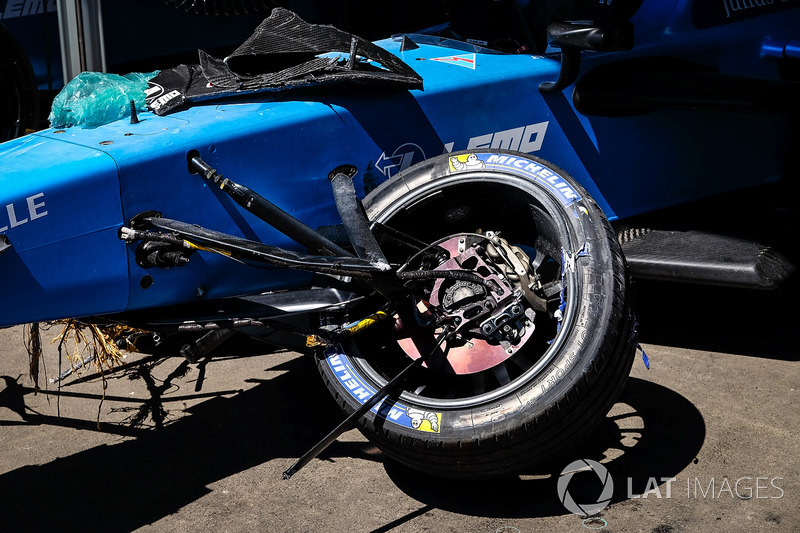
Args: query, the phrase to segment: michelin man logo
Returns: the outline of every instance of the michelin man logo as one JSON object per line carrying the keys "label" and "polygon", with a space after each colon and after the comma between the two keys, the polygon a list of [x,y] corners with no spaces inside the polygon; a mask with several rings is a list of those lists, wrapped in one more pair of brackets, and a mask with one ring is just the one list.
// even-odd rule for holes
{"label": "michelin man logo", "polygon": [[480,170],[485,168],[485,162],[479,159],[476,154],[466,154],[464,155],[449,157],[451,171],[459,171]]}
{"label": "michelin man logo", "polygon": [[[607,469],[601,464],[593,460],[587,459],[581,459],[573,462],[566,466],[560,475],[557,485],[557,489],[559,498],[566,509],[576,515],[589,516],[595,515],[601,511],[609,504],[613,494],[614,485],[611,477]],[[568,486],[572,478],[577,471],[586,469],[587,467],[595,473],[603,484],[603,489],[596,503],[580,504],[576,503],[568,491]]]}
{"label": "michelin man logo", "polygon": [[[437,413],[425,411],[414,408],[408,408],[407,413],[411,421],[412,428],[417,430],[438,433],[440,429],[440,420],[441,415]],[[429,428],[422,424],[427,421]]]}

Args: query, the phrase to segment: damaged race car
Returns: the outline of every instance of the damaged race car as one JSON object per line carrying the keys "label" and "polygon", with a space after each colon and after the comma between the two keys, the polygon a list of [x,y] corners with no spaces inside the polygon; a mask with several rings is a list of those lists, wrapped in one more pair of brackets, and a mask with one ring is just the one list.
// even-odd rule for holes
{"label": "damaged race car", "polygon": [[793,269],[777,251],[751,241],[696,231],[682,233],[625,226],[631,217],[782,179],[797,130],[800,2],[732,2],[728,0],[559,2],[466,2],[441,26],[372,43],[330,26],[310,25],[288,10],[276,8],[243,45],[224,60],[200,52],[198,63],[160,71],[121,113],[126,117],[91,128],[56,126],[0,145],[0,326],[77,317],[82,324],[123,324],[167,336],[181,334],[193,340],[183,354],[194,359],[234,332],[306,345],[328,390],[349,417],[283,474],[289,478],[345,430],[356,426],[391,459],[434,476],[465,477],[501,475],[546,463],[589,434],[614,403],[631,368],[637,345],[630,275],[764,288],[776,287]]}

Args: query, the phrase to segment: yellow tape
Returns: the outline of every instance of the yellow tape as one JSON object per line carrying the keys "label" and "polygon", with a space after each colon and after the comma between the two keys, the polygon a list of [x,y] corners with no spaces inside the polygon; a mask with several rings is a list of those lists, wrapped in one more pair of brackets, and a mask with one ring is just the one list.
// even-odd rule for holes
{"label": "yellow tape", "polygon": [[183,241],[192,248],[200,251],[204,251],[212,253],[215,253],[229,257],[231,257],[231,253],[227,251],[218,249],[205,247],[191,242],[187,240]]}
{"label": "yellow tape", "polygon": [[378,311],[378,312],[360,321],[355,325],[351,327],[346,330],[350,335],[355,334],[387,318],[389,316],[383,311]]}
{"label": "yellow tape", "polygon": [[[349,336],[360,332],[389,317],[387,313],[383,311],[379,311],[374,314],[358,322],[354,325],[348,328],[344,329],[342,336]],[[311,334],[307,336],[306,343],[306,347],[315,347],[328,345],[330,343],[319,336]]]}

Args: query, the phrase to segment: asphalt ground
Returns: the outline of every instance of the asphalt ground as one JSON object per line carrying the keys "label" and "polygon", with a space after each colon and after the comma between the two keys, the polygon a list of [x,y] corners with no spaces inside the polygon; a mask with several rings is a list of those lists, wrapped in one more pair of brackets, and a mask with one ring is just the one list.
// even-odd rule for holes
{"label": "asphalt ground", "polygon": [[[438,531],[501,532],[566,531],[723,532],[800,531],[800,445],[798,438],[800,375],[798,287],[796,282],[774,293],[650,283],[639,286],[643,346],[652,366],[646,370],[639,355],[620,400],[589,439],[572,452],[571,458],[596,460],[606,468],[614,485],[610,504],[589,521],[571,513],[559,500],[558,482],[566,464],[552,464],[552,471],[496,481],[467,483],[432,479],[391,463],[356,431],[350,431],[288,482],[280,474],[344,416],[329,398],[309,358],[234,342],[198,365],[177,357],[161,359],[130,353],[123,369],[105,375],[105,381],[89,370],[58,385],[46,382],[60,371],[53,330],[44,333],[45,359],[39,383],[48,390],[35,394],[27,374],[28,359],[20,327],[0,331],[0,531],[312,531],[405,532]],[[576,473],[566,485],[566,494],[580,505],[602,500],[604,484],[593,470]]]}

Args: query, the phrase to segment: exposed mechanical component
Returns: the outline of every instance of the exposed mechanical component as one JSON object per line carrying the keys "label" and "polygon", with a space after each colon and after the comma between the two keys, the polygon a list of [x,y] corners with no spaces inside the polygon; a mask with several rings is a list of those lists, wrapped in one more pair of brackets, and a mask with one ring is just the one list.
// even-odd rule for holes
{"label": "exposed mechanical component", "polygon": [[139,266],[146,269],[156,267],[167,269],[177,266],[182,266],[188,263],[189,257],[196,251],[191,245],[175,235],[148,231],[142,231],[122,226],[119,231],[119,238],[127,242],[142,241],[136,249],[135,254],[136,261]]}
{"label": "exposed mechanical component", "polygon": [[433,344],[433,349],[428,353],[416,358],[378,390],[357,409],[352,413],[317,444],[302,456],[288,469],[283,474],[284,479],[288,479],[326,448],[343,433],[354,426],[357,420],[385,398],[407,379],[409,375],[426,361],[436,356],[440,346],[453,332],[447,324],[438,335]]}
{"label": "exposed mechanical component", "polygon": [[365,318],[346,325],[328,334],[323,334],[320,332],[308,335],[306,341],[306,347],[319,347],[333,344],[339,342],[345,338],[359,333],[371,327],[388,318],[389,316],[385,311],[381,310]]}
{"label": "exposed mechanical component", "polygon": [[501,270],[505,276],[521,290],[528,302],[534,310],[544,312],[547,308],[545,300],[535,293],[534,289],[541,290],[541,283],[539,277],[534,271],[531,260],[525,252],[519,247],[510,245],[507,240],[501,237],[499,233],[487,231],[486,236],[490,242],[486,247],[487,254]]}
{"label": "exposed mechanical component", "polygon": [[512,303],[491,316],[480,324],[480,329],[483,334],[488,336],[493,334],[502,328],[506,337],[513,336],[509,334],[511,330],[508,324],[511,320],[520,317],[523,313],[523,306],[517,303]]}
{"label": "exposed mechanical component", "polygon": [[469,305],[485,298],[486,294],[486,289],[479,284],[468,281],[458,281],[446,290],[442,303],[443,306],[446,310],[451,312]]}
{"label": "exposed mechanical component", "polygon": [[[450,258],[435,267],[434,272],[462,275],[436,278],[427,301],[420,301],[414,311],[415,317],[396,317],[396,324],[400,337],[397,343],[414,360],[429,349],[431,339],[430,328],[421,323],[420,316],[434,317],[434,322],[453,324],[455,335],[441,346],[446,356],[446,365],[438,365],[436,370],[460,374],[470,374],[490,369],[512,356],[533,335],[535,314],[531,299],[539,310],[545,310],[544,301],[532,292],[537,286],[538,278],[532,270],[527,254],[517,247],[513,247],[495,233],[487,231],[486,235],[466,234],[454,236],[438,244],[439,249],[445,249]],[[529,300],[527,291],[534,295]]]}
{"label": "exposed mechanical component", "polygon": [[189,256],[194,253],[194,249],[187,249],[181,242],[180,244],[160,241],[151,240],[142,242],[136,249],[135,254],[137,265],[145,269],[156,267],[163,269],[167,269],[186,265],[189,261]]}

